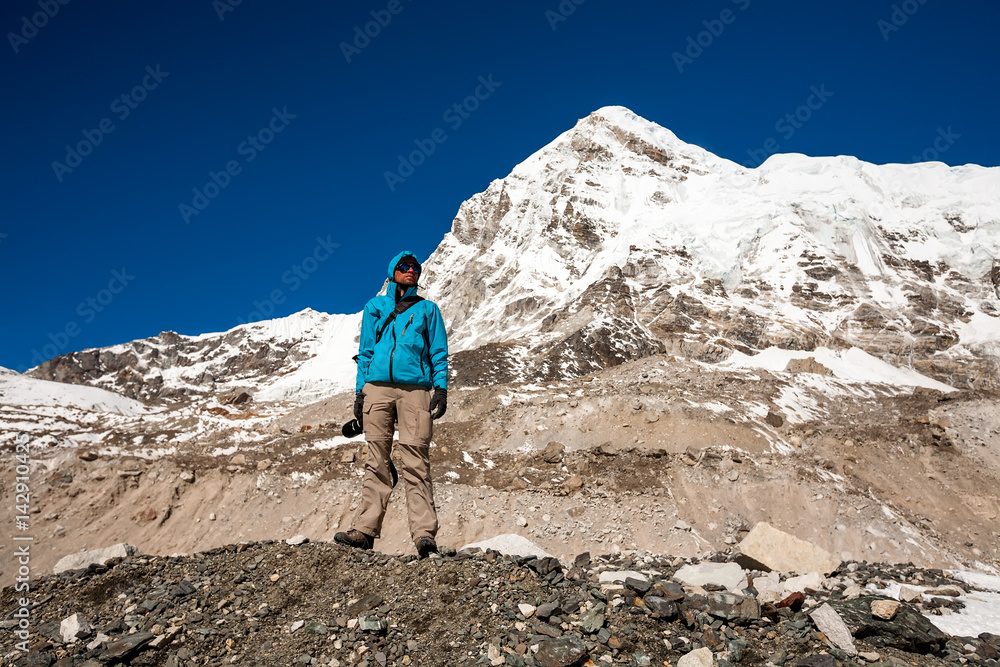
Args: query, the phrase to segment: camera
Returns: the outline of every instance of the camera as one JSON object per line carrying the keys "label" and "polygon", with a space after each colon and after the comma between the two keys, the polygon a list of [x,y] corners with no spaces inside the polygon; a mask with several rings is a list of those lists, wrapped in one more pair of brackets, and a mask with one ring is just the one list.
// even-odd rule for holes
{"label": "camera", "polygon": [[342,428],[342,433],[344,437],[353,438],[357,436],[363,432],[363,425],[356,419],[352,419],[344,424]]}

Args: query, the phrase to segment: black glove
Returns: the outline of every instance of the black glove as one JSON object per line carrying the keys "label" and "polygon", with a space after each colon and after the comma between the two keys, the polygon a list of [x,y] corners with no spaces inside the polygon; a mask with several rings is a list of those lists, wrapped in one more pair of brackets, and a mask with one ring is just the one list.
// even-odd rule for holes
{"label": "black glove", "polygon": [[359,424],[363,424],[364,404],[364,395],[359,392],[356,396],[353,408],[353,413]]}
{"label": "black glove", "polygon": [[445,414],[447,405],[447,390],[440,388],[436,388],[432,396],[430,403],[430,414],[433,421],[441,417]]}

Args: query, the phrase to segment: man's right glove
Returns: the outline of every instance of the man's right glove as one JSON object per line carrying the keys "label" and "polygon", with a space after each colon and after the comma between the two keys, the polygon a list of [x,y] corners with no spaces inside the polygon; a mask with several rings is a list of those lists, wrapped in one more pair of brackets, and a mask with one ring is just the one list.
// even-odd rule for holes
{"label": "man's right glove", "polygon": [[353,408],[353,413],[359,424],[363,424],[364,404],[364,395],[361,393],[357,393],[356,396]]}
{"label": "man's right glove", "polygon": [[432,420],[436,420],[445,414],[447,405],[447,390],[440,388],[436,388],[432,396],[429,407]]}

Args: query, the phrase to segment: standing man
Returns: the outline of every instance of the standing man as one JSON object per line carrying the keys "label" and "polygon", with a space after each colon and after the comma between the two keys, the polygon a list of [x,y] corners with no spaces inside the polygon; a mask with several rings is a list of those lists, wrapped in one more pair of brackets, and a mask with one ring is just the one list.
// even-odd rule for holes
{"label": "standing man", "polygon": [[429,446],[433,430],[432,421],[445,414],[447,395],[448,357],[447,337],[442,315],[437,305],[416,295],[421,268],[413,253],[403,251],[388,264],[388,283],[385,294],[375,296],[365,305],[360,334],[354,415],[363,425],[368,447],[360,511],[352,529],[333,536],[337,543],[369,550],[380,536],[382,523],[392,489],[395,470],[390,471],[394,430],[398,425],[398,446],[406,495],[410,532],[421,559],[438,552],[435,538],[438,528],[430,471]]}

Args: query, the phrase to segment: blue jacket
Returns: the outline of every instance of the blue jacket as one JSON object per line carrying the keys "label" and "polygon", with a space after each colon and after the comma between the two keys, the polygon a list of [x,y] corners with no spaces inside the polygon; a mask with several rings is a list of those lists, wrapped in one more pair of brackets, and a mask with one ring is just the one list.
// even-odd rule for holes
{"label": "blue jacket", "polygon": [[[393,258],[388,267],[389,281],[385,295],[374,296],[365,306],[361,326],[356,385],[356,392],[360,393],[366,382],[384,382],[447,389],[448,369],[448,350],[446,330],[440,310],[431,300],[421,300],[396,317],[376,344],[376,333],[395,308],[398,284],[393,281],[395,267],[402,257],[415,257],[412,252],[404,251]],[[418,289],[415,285],[404,292],[403,297],[415,295]]]}

